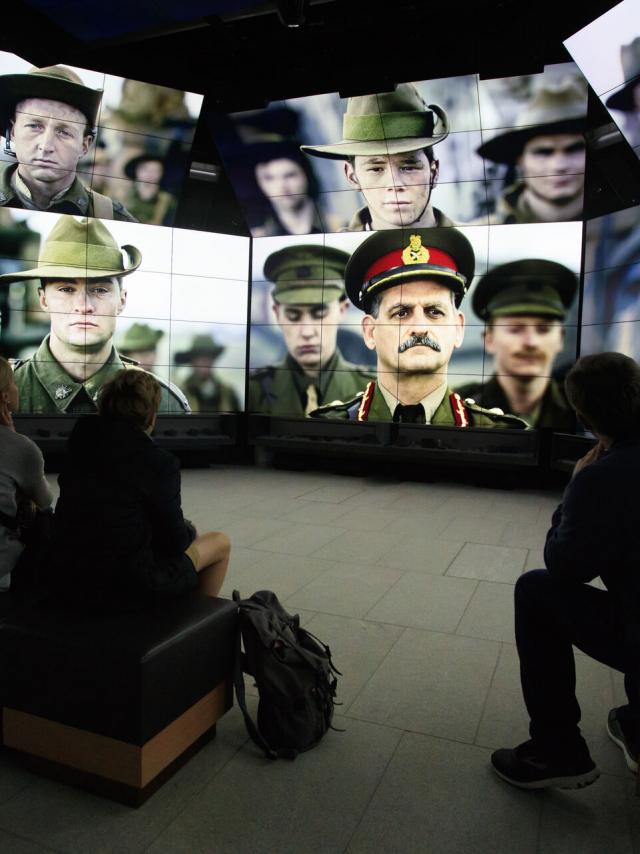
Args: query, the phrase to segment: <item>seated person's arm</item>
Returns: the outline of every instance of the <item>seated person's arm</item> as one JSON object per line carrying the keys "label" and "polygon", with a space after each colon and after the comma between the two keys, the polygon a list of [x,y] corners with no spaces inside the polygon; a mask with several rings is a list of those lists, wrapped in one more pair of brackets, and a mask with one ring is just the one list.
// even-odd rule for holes
{"label": "seated person's arm", "polygon": [[30,442],[24,446],[22,464],[20,468],[22,475],[18,484],[20,497],[32,501],[39,509],[47,509],[53,501],[53,493],[46,479],[44,472],[44,461],[41,451],[34,443]]}
{"label": "seated person's arm", "polygon": [[162,456],[157,469],[155,478],[149,484],[147,495],[147,504],[153,531],[152,547],[155,552],[173,556],[185,551],[194,539],[195,528],[184,520],[181,505],[181,481],[178,461],[170,453]]}
{"label": "seated person's arm", "polygon": [[600,575],[602,569],[616,559],[616,529],[622,523],[616,512],[615,502],[606,500],[609,488],[607,475],[599,468],[588,466],[576,474],[566,489],[562,503],[553,514],[551,527],[547,534],[544,551],[545,565],[551,575],[560,579],[582,583],[588,582]]}

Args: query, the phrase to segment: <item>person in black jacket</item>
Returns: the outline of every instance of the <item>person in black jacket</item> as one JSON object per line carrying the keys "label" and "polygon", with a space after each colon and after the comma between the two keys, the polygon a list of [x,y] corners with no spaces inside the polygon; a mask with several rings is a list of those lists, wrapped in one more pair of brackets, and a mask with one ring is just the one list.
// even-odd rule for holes
{"label": "person in black jacket", "polygon": [[113,610],[128,610],[142,607],[160,599],[179,596],[197,587],[208,596],[218,595],[229,563],[230,544],[226,534],[215,532],[198,535],[193,525],[182,517],[179,462],[171,454],[157,446],[149,435],[154,427],[161,396],[160,386],[153,376],[141,370],[123,370],[103,386],[98,400],[98,414],[80,417],[70,435],[66,465],[59,478],[60,495],[56,508],[51,558],[52,596],[59,604]]}
{"label": "person in black jacket", "polygon": [[[520,788],[578,788],[592,783],[600,776],[578,727],[581,712],[575,694],[575,668],[572,644],[595,659],[624,673],[628,704],[610,711],[606,728],[610,737],[623,751],[628,767],[637,774],[640,737],[640,567],[638,563],[638,518],[636,500],[640,471],[640,365],[620,353],[603,353],[580,358],[565,380],[567,396],[580,421],[597,437],[597,443],[575,466],[573,476],[552,519],[544,550],[546,568],[523,573],[515,587],[515,625],[523,694],[530,719],[530,740],[514,748],[494,751],[491,760],[497,775]],[[602,579],[605,590],[587,584],[598,576]]]}

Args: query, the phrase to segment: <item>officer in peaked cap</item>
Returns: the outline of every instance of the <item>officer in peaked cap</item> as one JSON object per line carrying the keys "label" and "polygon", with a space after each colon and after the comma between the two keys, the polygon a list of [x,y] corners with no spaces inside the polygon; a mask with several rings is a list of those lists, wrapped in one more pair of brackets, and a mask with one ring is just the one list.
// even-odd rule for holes
{"label": "officer in peaked cap", "polygon": [[234,389],[228,384],[219,379],[213,367],[226,348],[218,343],[209,335],[202,334],[194,336],[190,349],[175,354],[175,364],[180,365],[191,365],[191,371],[181,385],[188,399],[192,412],[235,412],[241,409],[240,402]]}
{"label": "officer in peaked cap", "polygon": [[[578,220],[582,217],[584,188],[585,150],[584,132],[586,124],[587,98],[586,88],[576,79],[569,77],[557,84],[542,86],[516,118],[515,127],[503,130],[485,141],[478,149],[478,154],[487,159],[514,168],[518,177],[499,197],[495,212],[487,220],[491,224],[529,223]],[[487,216],[476,221],[486,224]]]}
{"label": "officer in peaked cap", "polygon": [[401,83],[391,92],[349,98],[343,121],[343,140],[335,144],[301,146],[302,150],[313,156],[345,161],[344,169],[348,185],[361,191],[367,204],[355,213],[346,230],[351,231],[390,229],[406,226],[450,226],[454,224],[443,212],[432,206],[431,197],[438,178],[439,163],[433,154],[433,146],[443,141],[449,134],[449,124],[445,110],[434,104],[427,105],[413,83]]}
{"label": "officer in peaked cap", "polygon": [[96,137],[96,124],[103,91],[88,88],[74,71],[62,65],[43,68],[31,68],[27,73],[0,75],[0,131],[5,137],[5,152],[16,157],[17,163],[0,163],[0,205],[46,211],[129,221],[137,221],[121,203],[84,186],[76,174],[79,160],[87,155]]}
{"label": "officer in peaked cap", "polygon": [[352,303],[365,313],[363,328],[365,343],[377,355],[377,377],[352,398],[320,408],[311,416],[361,421],[378,420],[454,426],[526,428],[525,422],[500,410],[488,410],[464,399],[447,385],[448,364],[454,351],[462,345],[465,319],[459,307],[473,278],[475,262],[473,249],[466,237],[454,227],[377,232],[360,245],[353,254],[345,271],[346,289]]}
{"label": "officer in peaked cap", "polygon": [[[38,279],[39,283],[39,298],[41,310],[50,316],[51,329],[34,355],[16,368],[14,375],[20,394],[20,409],[25,412],[41,414],[84,414],[96,411],[96,399],[103,384],[122,369],[140,369],[135,362],[120,355],[113,344],[117,318],[125,308],[127,293],[122,280],[136,271],[143,260],[140,251],[130,244],[120,247],[101,220],[60,216],[42,246],[36,267],[0,275],[0,283]],[[184,413],[190,411],[185,396],[174,386],[157,377],[162,389],[160,412]]]}
{"label": "officer in peaked cap", "polygon": [[348,362],[342,357],[337,346],[338,327],[348,306],[344,286],[344,271],[349,255],[337,249],[316,244],[291,246],[271,254],[265,263],[264,276],[275,284],[272,292],[273,308],[288,353],[281,363],[256,370],[249,377],[248,411],[283,416],[303,417],[324,403],[340,398],[350,397],[363,387],[373,375],[371,371]]}
{"label": "officer in peaked cap", "polygon": [[496,266],[480,280],[473,295],[473,310],[486,324],[484,335],[485,350],[494,357],[495,371],[485,383],[472,383],[461,388],[459,392],[486,407],[498,407],[517,414],[535,428],[550,428],[562,432],[574,432],[575,416],[565,396],[562,384],[552,377],[554,362],[564,346],[564,320],[575,296],[577,285],[576,275],[564,265],[544,259],[525,259]]}

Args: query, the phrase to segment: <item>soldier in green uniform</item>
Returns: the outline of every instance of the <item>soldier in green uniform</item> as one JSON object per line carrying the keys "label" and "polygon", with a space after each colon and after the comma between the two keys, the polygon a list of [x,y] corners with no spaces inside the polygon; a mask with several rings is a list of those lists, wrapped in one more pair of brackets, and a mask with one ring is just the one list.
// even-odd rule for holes
{"label": "soldier in green uniform", "polygon": [[25,74],[0,75],[0,132],[5,135],[5,151],[16,158],[17,163],[0,162],[0,205],[20,208],[128,221],[137,221],[120,202],[85,187],[76,174],[79,160],[88,153],[96,137],[96,122],[103,91],[88,88],[74,71],[63,66],[52,66],[43,69],[33,68]]}
{"label": "soldier in green uniform", "polygon": [[[122,280],[138,268],[142,260],[140,250],[128,244],[120,248],[101,220],[61,216],[43,244],[35,268],[1,275],[0,282],[39,279],[39,298],[41,310],[50,316],[51,330],[34,355],[15,369],[15,381],[20,391],[20,411],[39,414],[82,414],[96,411],[95,400],[104,382],[123,369],[142,370],[135,363],[119,354],[113,344],[117,318],[126,305],[126,292]],[[160,412],[184,413],[189,411],[188,402],[177,388],[157,378],[163,388]],[[125,265],[122,250],[128,258]]]}
{"label": "soldier in green uniform", "polygon": [[163,331],[142,323],[133,323],[126,331],[124,335],[120,340],[118,346],[119,352],[147,371],[153,371],[156,363],[158,343],[164,335]]}
{"label": "soldier in green uniform", "polygon": [[285,359],[279,364],[257,369],[250,375],[248,393],[248,411],[281,416],[303,417],[322,404],[340,397],[348,397],[363,387],[372,376],[371,371],[348,362],[342,357],[337,346],[337,335],[340,322],[348,307],[344,289],[344,270],[349,254],[333,248],[319,245],[290,246],[270,255],[265,263],[264,276],[275,284],[272,295],[274,311],[288,351]]}
{"label": "soldier in green uniform", "polygon": [[517,173],[516,181],[502,191],[493,214],[476,219],[477,224],[513,224],[578,220],[582,218],[584,189],[586,152],[584,134],[586,124],[587,94],[579,82],[569,78],[559,84],[541,87],[517,117],[515,127],[503,130],[484,142],[478,149],[478,154],[491,161],[508,166]]}
{"label": "soldier in green uniform", "polygon": [[174,197],[160,187],[164,172],[165,165],[162,157],[151,154],[141,154],[129,160],[124,167],[125,175],[133,182],[126,196],[126,205],[131,214],[140,222],[157,225],[171,225],[175,215],[176,205]]}
{"label": "soldier in green uniform", "polygon": [[562,432],[575,432],[575,416],[565,396],[562,384],[552,378],[553,361],[563,349],[564,337],[563,321],[576,293],[577,281],[576,275],[563,265],[543,259],[525,259],[496,266],[480,280],[473,295],[473,310],[486,324],[484,339],[486,352],[495,357],[495,372],[485,383],[479,382],[463,386],[459,392],[486,407],[498,407],[518,415],[535,428],[550,428]]}
{"label": "soldier in green uniform", "polygon": [[438,179],[439,163],[433,154],[433,146],[443,141],[450,134],[446,112],[436,104],[427,105],[413,84],[403,82],[392,92],[353,97],[349,99],[343,122],[343,140],[335,144],[311,146],[300,146],[302,150],[316,157],[345,161],[344,168],[346,179],[351,188],[361,191],[367,204],[355,213],[345,231],[392,229],[404,226],[453,226],[453,221],[431,204],[431,196]]}
{"label": "soldier in green uniform", "polygon": [[176,365],[191,364],[192,371],[181,385],[189,402],[192,412],[236,412],[241,410],[240,402],[234,389],[217,377],[213,369],[216,361],[224,351],[224,347],[218,344],[208,335],[196,335],[193,340],[191,347],[188,351],[176,353],[175,359]]}
{"label": "soldier in green uniform", "polygon": [[352,398],[334,402],[311,413],[312,417],[362,421],[392,421],[465,427],[527,428],[526,421],[498,410],[489,410],[465,399],[447,385],[448,364],[454,351],[462,345],[465,319],[459,307],[474,273],[475,258],[472,246],[464,235],[455,228],[414,229],[409,233],[402,230],[378,232],[362,243],[351,256],[345,272],[346,289],[351,302],[366,314],[362,321],[365,344],[377,354],[377,376]]}

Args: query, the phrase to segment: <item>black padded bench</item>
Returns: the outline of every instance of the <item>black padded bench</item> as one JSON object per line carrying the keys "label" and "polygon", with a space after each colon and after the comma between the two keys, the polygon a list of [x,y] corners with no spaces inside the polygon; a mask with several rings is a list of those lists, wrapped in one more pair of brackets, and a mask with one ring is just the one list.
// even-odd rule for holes
{"label": "black padded bench", "polygon": [[0,704],[2,708],[2,742],[4,747],[28,755],[35,770],[133,806],[139,806],[194,753],[215,734],[216,722],[232,705],[232,681],[237,609],[233,602],[194,594],[150,611],[116,616],[72,616],[10,607],[0,618]]}

